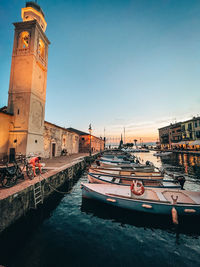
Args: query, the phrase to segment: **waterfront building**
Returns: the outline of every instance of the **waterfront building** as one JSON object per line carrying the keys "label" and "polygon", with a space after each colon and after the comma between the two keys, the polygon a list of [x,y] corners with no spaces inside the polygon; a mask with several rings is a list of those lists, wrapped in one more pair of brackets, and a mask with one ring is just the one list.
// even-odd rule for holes
{"label": "waterfront building", "polygon": [[51,123],[44,121],[45,111],[47,74],[48,50],[49,41],[45,34],[47,24],[45,20],[44,14],[40,6],[34,2],[27,2],[25,7],[21,9],[22,22],[14,23],[15,29],[10,78],[8,104],[7,107],[0,108],[0,158],[10,154],[21,153],[27,155],[31,154],[38,155],[45,157],[60,156],[64,150],[69,154],[78,153],[79,149],[79,135],[66,129]]}
{"label": "waterfront building", "polygon": [[192,119],[182,122],[180,122],[163,127],[158,129],[159,131],[159,136],[161,147],[161,149],[200,149],[200,117],[193,117]]}
{"label": "waterfront building", "polygon": [[189,120],[188,120],[181,123],[182,139],[184,141],[188,141],[195,140],[194,129],[194,118]]}
{"label": "waterfront building", "polygon": [[179,142],[182,140],[181,124],[181,122],[177,122],[179,123],[172,124],[170,125],[169,130],[169,148],[177,147]]}
{"label": "waterfront building", "polygon": [[4,108],[0,108],[0,157],[1,159],[3,155],[7,153],[9,142],[9,134],[11,123],[11,122],[13,119],[13,114],[8,113],[7,111],[7,107],[2,107]]}
{"label": "waterfront building", "polygon": [[90,152],[90,148],[92,153],[97,152],[103,151],[104,149],[105,144],[105,140],[101,138],[97,137],[93,135],[88,134],[90,133],[83,132],[73,128],[68,128],[69,131],[76,133],[79,135],[79,152],[81,153],[85,153]]}
{"label": "waterfront building", "polygon": [[200,138],[200,117],[195,117],[197,118],[193,118],[194,128],[194,134],[195,140],[199,140]]}
{"label": "waterfront building", "polygon": [[[11,150],[15,149],[15,151],[24,154],[35,153],[43,155],[43,140],[44,120],[45,110],[46,88],[47,73],[48,53],[48,46],[50,43],[45,34],[47,24],[45,20],[43,11],[37,3],[33,2],[27,2],[21,13],[23,22],[13,23],[15,27],[14,41],[13,46],[12,59],[10,77],[8,104],[7,109],[4,110],[4,116],[1,112],[0,123],[9,124],[9,129],[7,145],[1,146],[1,153],[6,153]],[[7,122],[5,123],[5,114],[11,114],[7,118]]]}
{"label": "waterfront building", "polygon": [[159,133],[159,137],[161,149],[168,149],[169,147],[169,141],[170,143],[169,139],[170,135],[169,136],[170,125],[168,126],[166,126],[158,129]]}
{"label": "waterfront building", "polygon": [[69,131],[68,129],[61,127],[49,122],[45,121],[44,124],[44,157],[49,158],[59,156],[63,154],[68,154],[66,155],[74,154],[79,152],[79,136],[77,133]]}

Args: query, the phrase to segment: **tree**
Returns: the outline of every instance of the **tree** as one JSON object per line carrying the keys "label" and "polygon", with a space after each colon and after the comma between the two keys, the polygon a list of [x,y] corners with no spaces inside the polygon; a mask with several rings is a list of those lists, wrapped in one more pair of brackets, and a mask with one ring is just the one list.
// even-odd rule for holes
{"label": "tree", "polygon": [[135,146],[136,146],[137,140],[138,139],[134,139]]}
{"label": "tree", "polygon": [[119,144],[119,148],[120,150],[123,146],[122,133],[121,135],[121,139]]}

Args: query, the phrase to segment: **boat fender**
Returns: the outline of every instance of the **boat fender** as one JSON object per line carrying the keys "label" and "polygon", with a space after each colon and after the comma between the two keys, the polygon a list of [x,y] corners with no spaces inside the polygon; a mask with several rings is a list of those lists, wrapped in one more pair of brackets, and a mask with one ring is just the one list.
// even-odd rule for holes
{"label": "boat fender", "polygon": [[151,205],[146,204],[142,204],[142,207],[149,209],[153,208],[152,207]]}
{"label": "boat fender", "polygon": [[106,200],[110,202],[114,202],[113,203],[117,201],[115,199],[107,198]]}
{"label": "boat fender", "polygon": [[178,225],[178,214],[176,209],[174,208],[176,207],[173,207],[171,213],[172,211],[172,220],[174,224]]}
{"label": "boat fender", "polygon": [[136,180],[137,181],[133,181],[133,183],[131,185],[131,192],[136,195],[143,195],[145,190],[143,185],[142,182],[140,182]]}
{"label": "boat fender", "polygon": [[189,213],[195,213],[197,211],[193,209],[184,209],[184,212]]}

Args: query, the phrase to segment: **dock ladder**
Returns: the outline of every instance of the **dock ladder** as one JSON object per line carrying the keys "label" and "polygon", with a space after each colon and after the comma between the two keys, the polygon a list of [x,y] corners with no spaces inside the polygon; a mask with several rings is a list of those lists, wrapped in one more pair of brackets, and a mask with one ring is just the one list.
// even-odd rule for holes
{"label": "dock ladder", "polygon": [[34,198],[34,202],[35,208],[36,209],[38,204],[41,203],[43,203],[43,193],[41,183],[41,181],[39,181],[39,182],[33,185]]}

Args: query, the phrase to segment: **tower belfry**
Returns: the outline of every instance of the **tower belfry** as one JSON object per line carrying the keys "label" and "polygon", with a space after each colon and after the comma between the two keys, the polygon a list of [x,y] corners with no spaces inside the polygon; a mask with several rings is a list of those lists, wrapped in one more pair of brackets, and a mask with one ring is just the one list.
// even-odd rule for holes
{"label": "tower belfry", "polygon": [[50,43],[45,34],[47,24],[45,20],[44,14],[40,6],[34,2],[27,2],[25,7],[21,9],[22,22],[14,23],[15,29],[12,59],[10,79],[8,103],[8,112],[13,113],[14,117],[13,125],[10,131],[9,148],[15,147],[16,151],[26,154],[32,153],[43,154],[43,141],[44,119],[45,111],[46,89],[47,74],[48,52],[48,46]]}

